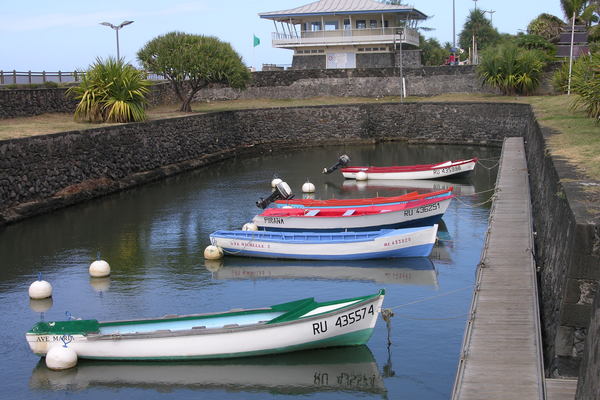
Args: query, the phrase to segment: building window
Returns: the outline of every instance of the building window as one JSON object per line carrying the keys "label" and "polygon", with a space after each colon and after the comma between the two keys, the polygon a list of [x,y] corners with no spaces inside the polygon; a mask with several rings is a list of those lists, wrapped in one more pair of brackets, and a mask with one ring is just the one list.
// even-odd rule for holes
{"label": "building window", "polygon": [[366,29],[366,20],[357,20],[356,23],[356,28],[359,29]]}
{"label": "building window", "polygon": [[377,20],[370,20],[369,25],[370,28],[377,28]]}
{"label": "building window", "polygon": [[337,30],[338,28],[338,21],[325,21],[325,25],[324,26],[326,31]]}
{"label": "building window", "polygon": [[349,19],[344,19],[343,23],[344,25],[344,30],[351,30],[351,24]]}
{"label": "building window", "polygon": [[384,20],[384,26],[385,28],[389,27],[389,22],[388,20]]}
{"label": "building window", "polygon": [[319,21],[317,22],[312,22],[311,25],[311,30],[314,31],[320,31],[321,29],[321,22]]}

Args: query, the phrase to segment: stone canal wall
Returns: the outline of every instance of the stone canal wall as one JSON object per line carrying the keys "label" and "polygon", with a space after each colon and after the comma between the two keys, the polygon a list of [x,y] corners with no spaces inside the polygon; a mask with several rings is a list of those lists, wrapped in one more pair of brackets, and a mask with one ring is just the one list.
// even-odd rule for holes
{"label": "stone canal wall", "polygon": [[[600,279],[600,236],[597,203],[585,189],[597,183],[587,181],[575,174],[572,168],[548,155],[544,135],[552,133],[541,131],[529,106],[521,104],[451,103],[383,103],[332,106],[245,110],[207,114],[10,140],[0,141],[0,225],[59,208],[87,199],[107,194],[240,154],[330,144],[404,140],[414,142],[500,145],[506,136],[521,136],[525,138],[530,177],[536,239],[535,257],[539,273],[545,360],[548,375],[576,375],[580,366],[582,376],[591,376],[582,391],[598,390],[597,366],[598,318],[590,325],[593,298]],[[593,345],[593,353],[580,363],[585,347]],[[593,344],[584,344],[589,329]]]}
{"label": "stone canal wall", "polygon": [[536,234],[536,262],[540,284],[541,310],[544,338],[544,351],[546,374],[551,377],[570,376],[578,375],[595,295],[598,291],[600,279],[600,205],[597,200],[598,195],[588,189],[600,183],[590,181],[577,174],[573,167],[550,156],[546,147],[544,137],[553,132],[542,132],[536,122],[527,125],[525,136],[527,141],[534,226]]}

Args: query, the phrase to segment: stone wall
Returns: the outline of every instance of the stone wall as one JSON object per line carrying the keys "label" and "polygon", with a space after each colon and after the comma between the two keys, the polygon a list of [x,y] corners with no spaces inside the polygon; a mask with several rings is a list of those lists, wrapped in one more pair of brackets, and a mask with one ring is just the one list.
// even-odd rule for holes
{"label": "stone wall", "polygon": [[[195,97],[195,101],[267,98],[277,98],[284,99],[326,96],[356,96],[365,97],[400,96],[399,70],[395,68],[371,68],[369,69],[321,69],[253,72],[251,82],[246,90],[242,91],[219,85],[212,85],[208,88],[199,92]],[[407,68],[403,70],[406,81],[408,95],[421,96],[430,96],[443,93],[470,92],[485,92],[476,76],[473,66],[449,67],[435,67]],[[54,112],[74,112],[77,102],[65,96],[66,88],[36,89],[0,90],[0,118],[6,118],[35,115]],[[156,83],[152,87],[148,100],[150,105],[179,103],[169,83]]]}
{"label": "stone wall", "polygon": [[585,344],[583,360],[579,376],[576,399],[581,400],[595,400],[600,399],[600,381],[599,377],[600,371],[600,293],[599,291],[593,304],[592,315]]}
{"label": "stone wall", "polygon": [[38,89],[22,89],[0,90],[0,119],[7,118],[36,115],[47,113],[66,113],[73,112],[76,106],[77,102],[65,96],[66,88],[57,88],[45,89],[40,88]]}
{"label": "stone wall", "polygon": [[[597,195],[586,189],[591,185],[599,185],[579,175],[573,167],[560,160],[552,158],[546,148],[544,137],[537,123],[530,123],[525,134],[527,145],[532,201],[536,239],[536,262],[539,273],[541,304],[541,316],[543,329],[545,366],[547,375],[553,377],[578,375],[591,313],[592,303],[600,283],[600,205],[597,201]],[[547,136],[553,132],[544,132]]]}

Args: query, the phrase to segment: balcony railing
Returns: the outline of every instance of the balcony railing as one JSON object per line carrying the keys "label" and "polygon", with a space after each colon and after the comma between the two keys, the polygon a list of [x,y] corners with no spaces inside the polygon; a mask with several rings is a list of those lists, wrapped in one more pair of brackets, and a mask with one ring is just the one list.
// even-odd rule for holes
{"label": "balcony railing", "polygon": [[309,31],[304,31],[290,34],[282,33],[272,33],[272,42],[274,47],[296,47],[322,45],[342,45],[365,44],[391,44],[395,42],[400,42],[409,44],[419,46],[419,35],[417,30],[409,28],[389,27],[383,28],[348,29]]}

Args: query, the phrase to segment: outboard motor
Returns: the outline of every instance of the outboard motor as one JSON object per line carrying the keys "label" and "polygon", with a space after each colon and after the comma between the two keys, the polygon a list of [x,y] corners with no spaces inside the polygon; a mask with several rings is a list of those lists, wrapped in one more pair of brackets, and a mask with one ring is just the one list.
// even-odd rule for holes
{"label": "outboard motor", "polygon": [[282,199],[285,200],[293,198],[292,190],[286,182],[279,182],[275,187],[275,189],[271,195],[265,199],[261,198],[256,203],[257,207],[264,209],[271,203],[276,200]]}
{"label": "outboard motor", "polygon": [[345,167],[349,162],[350,161],[350,157],[348,155],[344,154],[339,157],[339,158],[336,164],[335,164],[329,168],[324,168],[322,172],[324,174],[329,174],[341,167]]}

